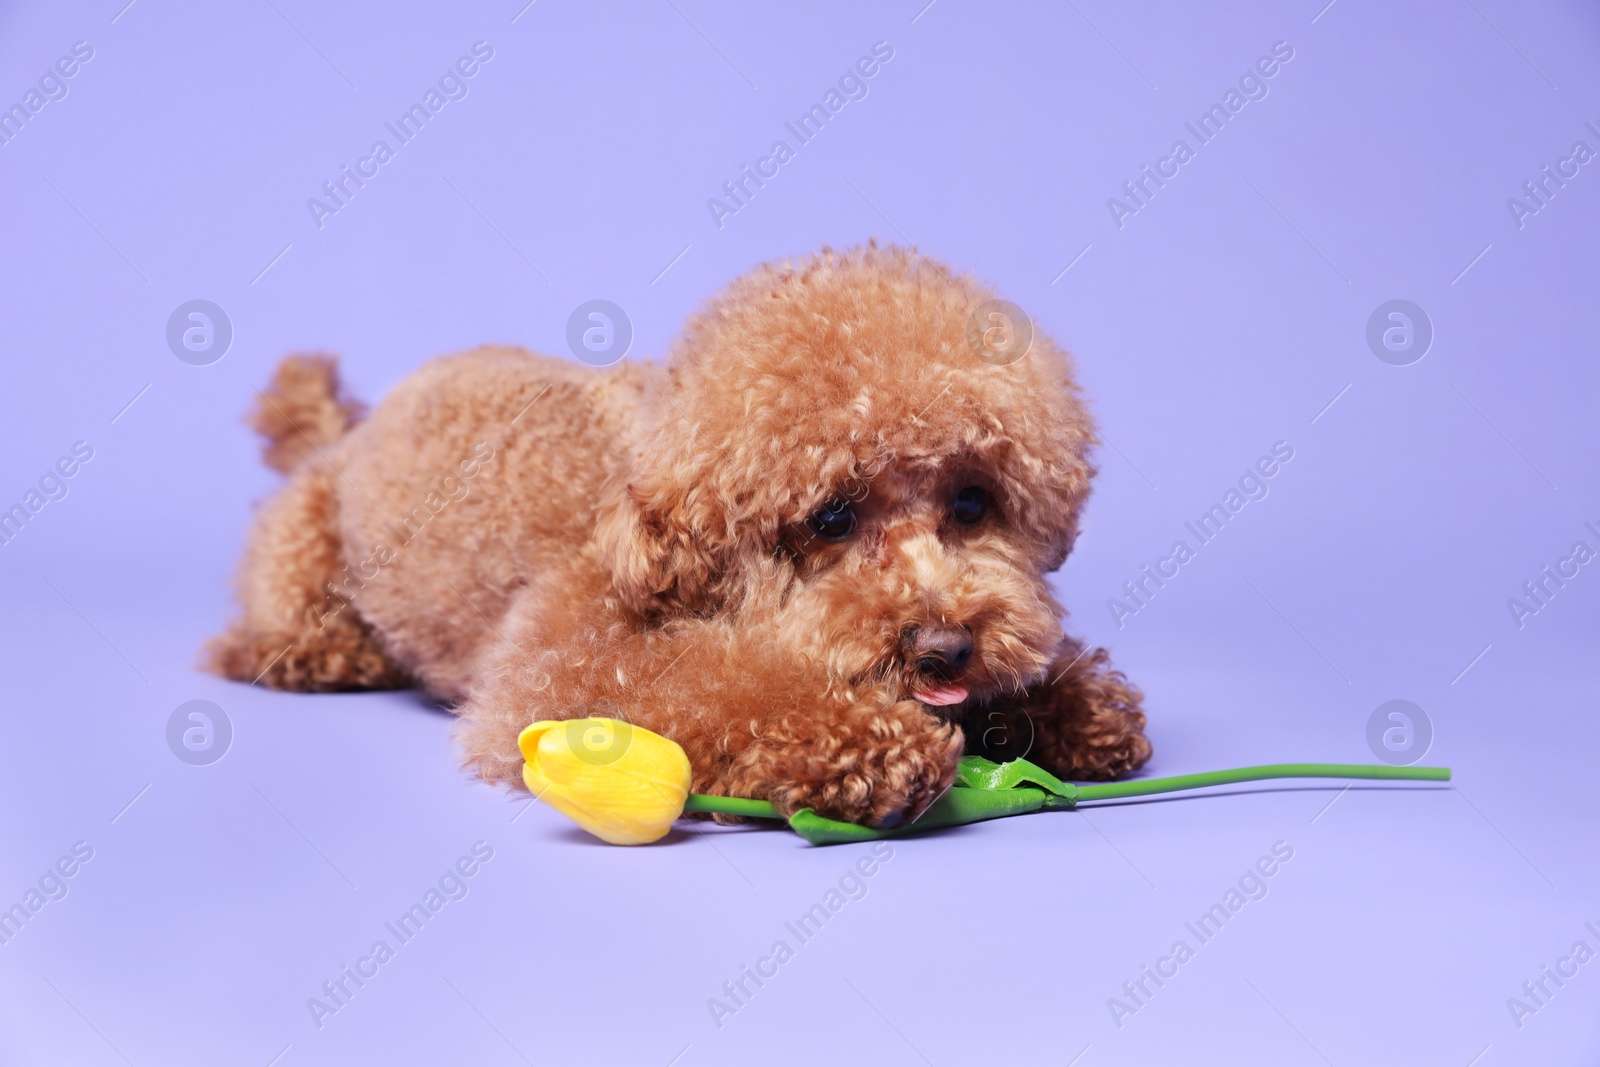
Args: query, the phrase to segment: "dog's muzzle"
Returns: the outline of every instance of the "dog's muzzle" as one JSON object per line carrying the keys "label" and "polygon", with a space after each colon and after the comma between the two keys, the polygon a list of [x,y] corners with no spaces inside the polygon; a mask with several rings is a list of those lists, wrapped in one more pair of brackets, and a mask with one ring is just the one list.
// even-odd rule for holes
{"label": "dog's muzzle", "polygon": [[969,628],[939,624],[911,627],[903,633],[902,644],[906,657],[930,683],[913,688],[913,696],[926,705],[942,707],[958,704],[966,700],[969,694],[969,688],[955,679],[969,662],[973,649],[973,637]]}

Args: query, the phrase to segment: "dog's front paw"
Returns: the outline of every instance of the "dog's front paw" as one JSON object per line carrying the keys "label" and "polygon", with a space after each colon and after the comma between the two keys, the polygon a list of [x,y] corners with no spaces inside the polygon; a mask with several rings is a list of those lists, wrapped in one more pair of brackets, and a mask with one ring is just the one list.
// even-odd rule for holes
{"label": "dog's front paw", "polygon": [[1033,747],[1027,758],[1062,778],[1074,780],[1103,780],[1117,778],[1144,765],[1152,755],[1152,745],[1143,733],[1145,720],[1142,713],[1123,706],[1102,705],[1068,717],[1032,716],[1038,729]]}
{"label": "dog's front paw", "polygon": [[831,819],[888,828],[914,820],[952,785],[965,740],[960,728],[927,714],[917,701],[902,701],[883,708],[856,707],[838,717],[792,724],[741,754],[729,785],[740,795],[768,798],[785,817],[805,807]]}
{"label": "dog's front paw", "polygon": [[1152,755],[1152,746],[1139,727],[1130,727],[1121,733],[1078,740],[1072,744],[1055,746],[1040,753],[1037,759],[1056,773],[1070,779],[1095,781],[1118,778],[1144,765]]}
{"label": "dog's front paw", "polygon": [[997,732],[998,737],[1031,741],[1026,758],[1065,779],[1100,780],[1119,777],[1146,764],[1153,750],[1144,733],[1146,719],[1141,709],[1142,696],[1121,673],[1112,669],[1104,648],[1086,652],[1078,641],[1063,641],[1050,681],[1027,691],[1019,706],[1025,728]]}

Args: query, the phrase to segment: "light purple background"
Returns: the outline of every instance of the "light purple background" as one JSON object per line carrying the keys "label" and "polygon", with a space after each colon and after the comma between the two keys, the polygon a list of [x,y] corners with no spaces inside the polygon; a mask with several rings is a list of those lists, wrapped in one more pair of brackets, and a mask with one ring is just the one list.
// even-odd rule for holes
{"label": "light purple background", "polygon": [[[1590,564],[1519,630],[1506,601],[1600,522],[1595,421],[1600,164],[1591,163],[1519,230],[1505,202],[1600,123],[1600,16],[1583,3],[1290,4],[993,6],[952,0],[774,9],[676,0],[600,7],[549,0],[450,5],[455,13],[276,0],[225,5],[101,1],[0,11],[0,102],[10,104],[80,38],[94,57],[0,154],[1,504],[11,505],[80,438],[96,456],[0,555],[6,721],[0,756],[0,904],[10,904],[79,839],[95,856],[0,954],[0,1058],[7,1063],[821,1063],[1577,1064],[1600,1052],[1600,962],[1591,962],[1519,1030],[1506,1002],[1600,923],[1594,760],[1600,565]],[[787,832],[684,832],[649,850],[612,849],[457,772],[448,717],[406,693],[298,697],[221,682],[194,670],[197,646],[221,626],[250,508],[276,485],[238,418],[286,351],[337,351],[356,392],[372,401],[430,357],[491,340],[564,353],[567,314],[595,296],[627,308],[641,357],[659,354],[698,302],[759,261],[871,238],[907,241],[989,281],[1073,351],[1108,444],[1083,538],[1058,581],[1077,632],[1105,645],[1147,695],[1156,775],[1283,760],[1369,761],[1366,720],[1387,699],[1417,701],[1437,731],[1428,761],[1456,768],[1451,788],[1298,783],[996,823],[894,845],[894,859],[720,1031],[707,1005],[866,851],[809,848]],[[320,232],[304,203],[479,39],[496,57]],[[320,1032],[305,1003],[480,838],[495,859]],[[880,39],[896,54],[834,121],[719,231],[704,203]],[[1295,458],[1140,614],[1118,629],[1105,604],[1279,439]],[[1105,203],[1281,39],[1295,59],[1120,231]],[[1296,850],[1269,887],[1119,1030],[1106,1004],[1280,839]],[[195,697],[220,703],[236,730],[226,758],[201,769],[177,761],[163,739],[171,710]],[[227,309],[236,339],[215,366],[180,363],[162,336],[173,308],[201,296]],[[1414,366],[1380,363],[1363,338],[1372,309],[1396,296],[1422,305],[1437,334]]]}

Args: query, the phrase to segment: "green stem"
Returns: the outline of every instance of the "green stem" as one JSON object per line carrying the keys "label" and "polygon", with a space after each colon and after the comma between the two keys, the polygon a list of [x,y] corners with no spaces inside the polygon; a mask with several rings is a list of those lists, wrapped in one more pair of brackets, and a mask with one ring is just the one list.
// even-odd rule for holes
{"label": "green stem", "polygon": [[1278,778],[1334,778],[1444,781],[1450,778],[1449,768],[1308,763],[1267,765],[1152,779],[1076,786],[1076,800],[1081,802],[1141,796],[1180,790]]}
{"label": "green stem", "polygon": [[708,812],[760,818],[782,819],[769,801],[691,793],[687,798],[684,808],[684,812]]}
{"label": "green stem", "polygon": [[[1268,779],[1303,778],[1325,778],[1444,781],[1450,778],[1449,768],[1332,764],[1277,764],[1151,779],[1066,787],[1076,791],[1067,798],[1067,806],[1077,802],[1108,800]],[[683,811],[727,814],[755,818],[782,819],[769,801],[690,793]]]}

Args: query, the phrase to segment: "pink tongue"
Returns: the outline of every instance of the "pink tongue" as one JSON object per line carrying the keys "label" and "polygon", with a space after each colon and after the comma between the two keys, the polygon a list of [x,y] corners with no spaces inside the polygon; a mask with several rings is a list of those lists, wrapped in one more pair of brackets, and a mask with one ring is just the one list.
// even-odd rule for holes
{"label": "pink tongue", "polygon": [[928,689],[915,690],[913,694],[918,701],[931,706],[947,706],[957,704],[967,699],[969,691],[966,686],[954,684]]}

